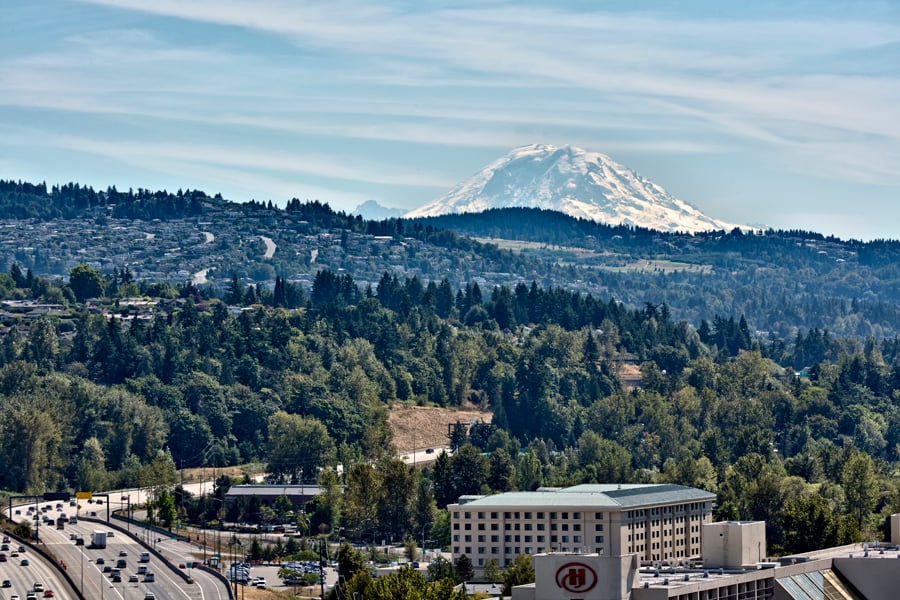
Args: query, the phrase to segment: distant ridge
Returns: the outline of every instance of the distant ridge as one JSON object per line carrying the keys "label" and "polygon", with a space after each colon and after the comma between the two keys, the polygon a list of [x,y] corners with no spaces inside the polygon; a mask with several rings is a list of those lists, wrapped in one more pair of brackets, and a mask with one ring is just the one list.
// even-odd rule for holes
{"label": "distant ridge", "polygon": [[387,207],[374,200],[367,200],[356,207],[350,214],[358,215],[367,220],[383,220],[403,216],[405,209]]}
{"label": "distant ridge", "polygon": [[571,146],[535,144],[514,149],[441,197],[404,215],[407,219],[447,214],[479,212],[494,208],[523,207],[555,210],[577,218],[582,218],[613,225],[628,225],[668,232],[678,231],[692,233],[714,230],[730,230],[740,226],[707,216],[693,206],[668,194],[661,186],[646,179],[603,154]]}

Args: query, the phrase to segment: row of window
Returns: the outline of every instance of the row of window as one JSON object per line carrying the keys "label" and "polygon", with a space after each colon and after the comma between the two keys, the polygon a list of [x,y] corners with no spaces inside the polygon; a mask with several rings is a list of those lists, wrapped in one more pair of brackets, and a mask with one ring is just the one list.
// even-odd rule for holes
{"label": "row of window", "polygon": [[[545,542],[547,538],[543,535],[535,536],[528,535],[521,537],[517,535],[506,535],[502,540],[508,544],[523,542],[527,544],[533,542],[540,544]],[[561,536],[550,535],[550,544],[562,543],[565,544],[569,543],[569,536],[565,535]],[[581,544],[583,538],[579,535],[572,535],[572,544]],[[594,544],[603,544],[603,535],[596,535],[594,538]],[[463,537],[463,542],[472,543],[472,535],[467,535]],[[500,541],[500,537],[495,535],[491,535],[491,542],[496,543]],[[483,543],[486,541],[484,535],[479,535],[477,541]],[[459,542],[459,535],[453,535],[453,542]]]}
{"label": "row of window", "polygon": [[[542,511],[534,512],[527,511],[523,512],[515,511],[508,511],[503,513],[503,519],[521,519],[523,514],[526,521],[535,518],[539,520],[543,520],[546,513]],[[570,517],[570,512],[549,512],[549,519],[556,520],[559,514],[562,520],[568,520]],[[582,519],[582,512],[571,512],[571,519],[578,520]],[[605,514],[597,511],[594,515],[595,520],[602,520]],[[463,511],[463,519],[471,519],[473,513],[468,511]],[[477,519],[484,520],[488,513],[484,512],[477,512]],[[499,519],[499,512],[490,512],[490,519]],[[459,511],[454,511],[453,518],[458,520],[459,516]]]}
{"label": "row of window", "polygon": [[[458,546],[453,546],[453,553],[457,555],[461,554],[473,555],[473,547],[469,546],[462,547]],[[557,550],[561,552],[580,552],[586,549],[576,546],[574,547],[561,547]],[[542,552],[546,548],[534,547],[524,547],[524,553],[529,555],[538,552]],[[503,547],[503,555],[519,554],[519,548]],[[487,554],[487,547],[476,547],[476,551],[475,556]],[[500,547],[490,547],[490,555],[500,555]],[[478,566],[484,566],[484,558],[478,558],[477,561]],[[504,564],[508,566],[511,559],[506,558]],[[601,551],[602,547],[595,549],[587,549],[590,551]]]}

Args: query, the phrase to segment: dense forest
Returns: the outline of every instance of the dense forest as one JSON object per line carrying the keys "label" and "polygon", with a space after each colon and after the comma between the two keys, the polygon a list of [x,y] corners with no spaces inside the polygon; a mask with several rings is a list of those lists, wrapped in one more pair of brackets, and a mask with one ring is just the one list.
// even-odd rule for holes
{"label": "dense forest", "polygon": [[[46,295],[70,299],[66,315],[28,319],[7,315],[0,345],[0,458],[9,466],[0,476],[0,486],[14,493],[174,484],[176,468],[263,462],[274,481],[317,481],[329,491],[309,511],[311,528],[337,528],[398,539],[430,529],[434,539],[447,539],[445,506],[463,494],[592,482],[675,482],[717,492],[719,518],[767,520],[772,549],[797,551],[855,539],[880,537],[885,515],[900,510],[897,469],[900,458],[900,339],[856,340],[813,327],[787,339],[756,336],[742,315],[709,313],[696,327],[673,316],[669,305],[646,302],[638,307],[535,283],[484,290],[474,283],[455,290],[447,281],[426,281],[386,273],[376,286],[358,286],[350,275],[319,271],[309,292],[279,278],[273,291],[243,285],[237,277],[221,298],[209,297],[202,288],[131,281],[127,269],[105,275],[79,264],[65,282],[46,280],[16,266],[0,278],[0,297],[24,299]],[[387,416],[391,405],[481,407],[493,411],[493,423],[456,427],[450,439],[457,451],[421,472],[395,459]],[[155,310],[148,314],[126,301],[132,296],[154,297]],[[639,386],[625,386],[622,372],[639,367]],[[260,518],[249,506],[237,517]],[[344,465],[340,478],[329,466]]]}

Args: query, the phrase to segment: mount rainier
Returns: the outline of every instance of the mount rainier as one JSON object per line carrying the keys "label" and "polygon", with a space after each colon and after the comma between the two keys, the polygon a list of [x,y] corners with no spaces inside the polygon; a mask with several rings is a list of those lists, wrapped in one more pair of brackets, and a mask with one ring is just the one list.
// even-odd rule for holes
{"label": "mount rainier", "polygon": [[603,154],[575,147],[535,144],[514,149],[441,197],[404,215],[408,218],[435,216],[455,213],[478,212],[493,208],[526,207],[560,211],[573,217],[588,219],[613,225],[623,224],[663,231],[695,232],[713,230],[731,230],[736,226],[707,216],[693,206],[668,194],[662,187],[646,179]]}

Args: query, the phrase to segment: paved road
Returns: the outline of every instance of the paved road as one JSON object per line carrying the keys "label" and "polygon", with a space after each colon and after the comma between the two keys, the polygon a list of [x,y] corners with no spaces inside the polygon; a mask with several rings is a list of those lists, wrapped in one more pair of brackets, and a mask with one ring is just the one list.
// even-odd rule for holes
{"label": "paved road", "polygon": [[[18,552],[19,543],[11,539],[10,546],[10,551],[6,552],[8,560],[0,563],[0,580],[9,580],[12,586],[0,589],[0,597],[7,599],[16,594],[24,600],[27,592],[33,590],[35,582],[39,582],[43,584],[44,589],[50,589],[55,593],[55,597],[67,600],[74,600],[75,595],[71,593],[56,569],[51,566],[46,560],[27,546],[24,553]],[[21,566],[21,559],[29,560],[27,566]],[[11,556],[12,552],[16,552],[17,556]]]}
{"label": "paved road", "polygon": [[[151,591],[161,600],[226,600],[230,597],[224,583],[212,575],[195,569],[189,573],[193,578],[193,583],[188,583],[170,568],[152,554],[149,563],[139,563],[140,554],[146,550],[133,535],[105,524],[106,511],[118,508],[121,496],[115,495],[116,501],[99,505],[82,501],[77,511],[81,516],[77,524],[66,524],[64,530],[57,530],[55,525],[40,525],[39,532],[41,543],[49,553],[65,563],[69,574],[86,597],[91,599],[140,600]],[[91,533],[95,530],[111,532],[105,549],[90,548]],[[23,599],[28,588],[24,587],[28,582],[20,577],[13,581],[13,590],[7,594],[0,589],[0,598],[5,599],[17,592]],[[114,569],[119,559],[125,561],[121,582],[113,582],[104,570],[106,566]],[[177,552],[178,546],[162,544],[163,548],[173,552],[172,556],[163,555],[177,567],[183,561]],[[46,565],[40,575],[53,586],[63,588],[52,576],[54,570]],[[24,505],[14,509],[13,520],[32,519]],[[136,571],[141,564],[145,564],[154,575],[154,581],[149,581]],[[77,509],[66,504],[63,511],[71,516]],[[76,545],[73,537],[81,536],[87,545]],[[54,518],[63,513],[53,508],[47,513]],[[138,582],[129,581],[130,575],[137,575]],[[132,491],[132,499],[141,496],[140,492]],[[96,514],[97,518],[84,518],[85,514]],[[102,558],[105,564],[97,564],[97,558]],[[68,594],[62,598],[75,597]]]}

